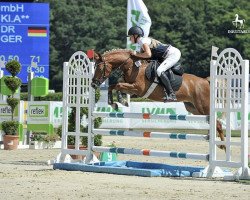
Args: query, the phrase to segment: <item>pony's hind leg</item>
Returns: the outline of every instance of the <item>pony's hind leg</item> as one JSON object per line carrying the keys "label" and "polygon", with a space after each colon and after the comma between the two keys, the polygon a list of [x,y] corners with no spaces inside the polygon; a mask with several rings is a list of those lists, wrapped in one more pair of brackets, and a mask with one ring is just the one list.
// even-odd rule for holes
{"label": "pony's hind leg", "polygon": [[[225,139],[223,131],[221,122],[218,120],[216,122],[216,127],[219,138],[220,136],[221,141],[225,141]],[[226,151],[226,146],[224,145],[218,145],[219,148]]]}
{"label": "pony's hind leg", "polygon": [[113,98],[113,94],[112,91],[114,88],[114,86],[109,86],[108,91],[108,104],[111,105],[112,108],[117,111],[118,110],[118,106],[115,102],[114,104]]}
{"label": "pony's hind leg", "polygon": [[199,115],[200,114],[193,104],[189,102],[184,102],[184,105],[187,111],[195,115]]}
{"label": "pony's hind leg", "polygon": [[108,104],[111,105],[113,104],[113,97],[112,90],[110,91],[108,91]]}
{"label": "pony's hind leg", "polygon": [[128,107],[128,102],[124,99],[121,91],[119,89],[117,92],[116,90],[117,98],[118,102],[122,104],[123,105]]}

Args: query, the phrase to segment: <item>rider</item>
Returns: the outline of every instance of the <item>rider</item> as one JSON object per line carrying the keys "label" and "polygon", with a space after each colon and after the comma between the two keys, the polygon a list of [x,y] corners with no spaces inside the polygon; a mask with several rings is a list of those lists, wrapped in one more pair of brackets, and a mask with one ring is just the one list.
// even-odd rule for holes
{"label": "rider", "polygon": [[168,44],[167,45],[160,42],[159,41],[149,37],[142,37],[144,36],[144,32],[142,28],[138,26],[134,26],[129,29],[128,34],[130,38],[131,44],[136,43],[138,44],[140,48],[140,52],[133,51],[132,56],[139,58],[151,58],[152,60],[156,60],[160,62],[161,63],[157,70],[157,74],[158,76],[161,80],[165,88],[166,98],[165,96],[164,100],[169,101],[167,100],[176,101],[177,100],[174,92],[170,83],[170,81],[166,73],[164,73],[178,62],[181,56],[181,54],[180,50]]}

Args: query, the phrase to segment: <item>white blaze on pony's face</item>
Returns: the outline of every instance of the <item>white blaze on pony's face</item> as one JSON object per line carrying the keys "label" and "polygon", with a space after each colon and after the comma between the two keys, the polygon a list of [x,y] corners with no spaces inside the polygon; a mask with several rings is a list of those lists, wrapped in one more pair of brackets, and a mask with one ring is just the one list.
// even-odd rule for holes
{"label": "white blaze on pony's face", "polygon": [[94,55],[95,65],[95,69],[94,76],[93,76],[91,85],[93,88],[97,88],[98,87],[105,81],[109,74],[106,74],[109,72],[107,63],[106,63],[104,59],[99,53],[95,53]]}

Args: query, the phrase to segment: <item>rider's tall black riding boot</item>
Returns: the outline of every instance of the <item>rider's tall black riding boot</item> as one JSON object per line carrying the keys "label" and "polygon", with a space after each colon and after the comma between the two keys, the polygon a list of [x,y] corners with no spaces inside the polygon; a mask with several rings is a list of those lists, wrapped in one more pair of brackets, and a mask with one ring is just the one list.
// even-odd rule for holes
{"label": "rider's tall black riding boot", "polygon": [[166,92],[166,96],[165,100],[168,101],[174,101],[178,100],[176,98],[176,96],[173,90],[169,79],[166,73],[164,72],[162,72],[160,78],[164,86]]}

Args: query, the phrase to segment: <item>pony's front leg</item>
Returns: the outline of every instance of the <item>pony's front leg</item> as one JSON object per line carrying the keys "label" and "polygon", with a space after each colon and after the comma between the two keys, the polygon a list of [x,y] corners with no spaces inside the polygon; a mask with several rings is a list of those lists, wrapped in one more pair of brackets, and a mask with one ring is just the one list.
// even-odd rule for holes
{"label": "pony's front leg", "polygon": [[111,85],[113,86],[109,86],[108,89],[108,104],[111,105],[113,104],[113,97],[112,90],[113,90],[115,85]]}
{"label": "pony's front leg", "polygon": [[118,110],[118,106],[115,102],[114,104],[113,98],[113,94],[112,91],[114,90],[115,86],[116,85],[110,85],[108,88],[108,104],[112,106],[111,107],[117,111]]}
{"label": "pony's front leg", "polygon": [[134,94],[138,95],[139,92],[137,86],[136,88],[135,84],[125,83],[120,83],[116,84],[116,85],[114,89],[117,90],[124,92],[122,93],[130,94]]}

